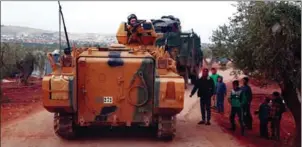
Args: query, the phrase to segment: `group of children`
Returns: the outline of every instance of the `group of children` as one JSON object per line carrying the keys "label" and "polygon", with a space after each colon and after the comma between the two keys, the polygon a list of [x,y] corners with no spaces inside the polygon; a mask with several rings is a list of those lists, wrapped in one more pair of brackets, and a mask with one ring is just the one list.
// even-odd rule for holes
{"label": "group of children", "polygon": [[[252,90],[248,84],[249,80],[246,76],[243,80],[243,86],[239,88],[239,81],[237,80],[233,81],[232,85],[233,85],[230,96],[228,100],[231,106],[231,112],[230,116],[231,130],[235,131],[236,127],[235,122],[235,116],[237,115],[239,119],[239,123],[241,128],[241,134],[244,135],[245,128],[252,129],[252,118],[251,114],[250,109],[252,98]],[[285,112],[285,106],[284,102],[281,97],[279,92],[274,92],[272,95],[272,99],[268,98],[261,104],[259,110],[254,113],[258,114],[260,122],[260,136],[266,138],[270,138],[268,134],[268,125],[270,121],[271,123],[272,134],[271,138],[279,140],[280,132],[280,122],[283,112]],[[219,113],[224,113],[224,100],[227,94],[227,90],[226,85],[223,81],[223,77],[218,74],[217,73],[215,68],[210,69],[212,73],[211,77],[214,81],[215,88],[215,92],[213,100],[214,100],[214,108],[216,108]]]}
{"label": "group of children", "polygon": [[274,139],[279,140],[280,138],[280,123],[282,116],[282,115],[286,110],[286,108],[283,100],[281,97],[279,92],[273,92],[272,97],[273,98],[266,97],[263,103],[260,105],[259,110],[255,111],[255,114],[258,114],[260,122],[260,136],[265,138],[268,139],[270,138],[268,132],[268,125],[270,121],[271,127],[271,138]]}

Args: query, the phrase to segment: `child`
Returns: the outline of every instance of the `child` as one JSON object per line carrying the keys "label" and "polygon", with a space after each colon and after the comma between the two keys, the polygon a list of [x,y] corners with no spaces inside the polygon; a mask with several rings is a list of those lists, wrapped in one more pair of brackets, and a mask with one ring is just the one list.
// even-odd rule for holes
{"label": "child", "polygon": [[260,136],[265,138],[267,139],[269,138],[268,133],[268,124],[270,117],[269,119],[270,113],[270,105],[269,107],[270,98],[268,98],[266,97],[264,101],[260,106],[258,111],[255,112],[255,114],[258,114],[260,122]]}
{"label": "child", "polygon": [[218,72],[217,71],[216,68],[211,68],[211,76],[210,76],[214,81],[215,88],[214,89],[214,95],[212,96],[213,102],[214,103],[213,108],[216,109],[217,107],[217,103],[216,92],[217,80],[220,75],[216,73]]}
{"label": "child", "polygon": [[226,95],[226,91],[227,91],[225,83],[223,81],[223,77],[221,76],[219,76],[217,80],[216,92],[217,102],[217,109],[219,113],[223,113],[224,111],[224,99]]}
{"label": "child", "polygon": [[243,119],[246,126],[249,130],[252,130],[252,123],[253,119],[251,114],[250,112],[250,108],[252,100],[252,91],[250,86],[249,85],[249,79],[248,77],[244,77],[243,80],[243,86],[241,88],[244,93],[245,99],[244,97],[243,110]]}
{"label": "child", "polygon": [[286,110],[286,108],[282,98],[281,97],[279,92],[273,92],[272,97],[273,97],[272,102],[271,114],[270,114],[272,118],[271,124],[272,132],[272,138],[278,140],[280,139],[280,123],[282,116],[282,115]]}
{"label": "child", "polygon": [[244,126],[243,122],[242,107],[243,92],[242,91],[239,87],[239,82],[240,81],[236,80],[231,84],[233,84],[233,88],[230,96],[229,101],[231,105],[231,113],[230,117],[231,127],[230,129],[233,131],[235,131],[236,127],[235,120],[235,116],[236,114],[239,118],[239,121],[241,129],[241,135],[244,136]]}

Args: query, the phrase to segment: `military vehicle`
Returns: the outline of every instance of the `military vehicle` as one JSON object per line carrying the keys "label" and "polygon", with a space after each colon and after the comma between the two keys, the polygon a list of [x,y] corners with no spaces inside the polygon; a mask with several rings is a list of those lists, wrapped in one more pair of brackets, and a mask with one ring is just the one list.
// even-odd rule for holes
{"label": "military vehicle", "polygon": [[64,28],[68,47],[65,49],[59,65],[55,63],[51,53],[48,54],[48,58],[52,66],[53,71],[50,76],[45,76],[42,83],[44,108],[48,111],[54,113],[54,130],[57,135],[66,139],[72,139],[76,137],[77,127],[92,126],[124,127],[137,126],[157,128],[157,137],[161,139],[172,139],[175,135],[176,114],[180,113],[183,108],[185,91],[183,78],[177,74],[175,62],[166,51],[164,47],[154,47],[157,35],[151,22],[143,21],[139,22],[135,32],[133,32],[133,27],[129,26],[126,22],[122,22],[118,29],[116,37],[119,44],[113,45],[106,47],[71,48],[69,42],[62,12],[60,8],[61,15],[63,19]]}
{"label": "military vehicle", "polygon": [[193,30],[185,32],[181,30],[181,24],[179,19],[171,15],[167,16],[162,16],[161,19],[155,19],[151,20],[155,28],[155,30],[158,35],[155,46],[161,46],[165,45],[172,57],[176,62],[178,74],[184,77],[185,82],[186,86],[188,84],[188,80],[190,77],[191,83],[194,83],[198,77],[200,70],[202,67],[203,54],[201,48],[201,43],[200,38]]}

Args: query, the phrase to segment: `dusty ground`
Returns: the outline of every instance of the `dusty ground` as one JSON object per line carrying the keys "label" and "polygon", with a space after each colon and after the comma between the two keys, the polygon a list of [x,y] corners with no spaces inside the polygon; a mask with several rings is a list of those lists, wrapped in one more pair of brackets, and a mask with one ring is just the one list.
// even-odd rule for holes
{"label": "dusty ground", "polygon": [[[254,130],[249,132],[246,137],[241,137],[237,131],[236,133],[226,131],[229,126],[228,117],[228,104],[224,105],[227,109],[224,115],[218,114],[212,111],[213,118],[211,126],[197,125],[197,122],[201,119],[198,100],[195,95],[191,98],[188,97],[191,87],[187,90],[184,109],[178,116],[177,127],[177,136],[172,142],[161,142],[154,139],[151,132],[147,130],[130,130],[126,132],[121,129],[117,130],[103,132],[102,130],[94,130],[94,134],[89,130],[82,132],[88,134],[75,141],[64,141],[53,134],[53,114],[44,110],[40,101],[41,95],[40,84],[37,83],[30,87],[16,88],[13,88],[4,87],[3,91],[10,101],[1,105],[1,146],[4,147],[24,146],[33,147],[48,146],[53,147],[66,146],[89,146],[93,147],[98,146],[114,147],[118,146],[141,147],[139,146],[149,147],[147,146],[167,147],[171,146],[176,147],[246,147],[254,147],[259,146],[274,147],[275,142],[267,141],[258,138],[258,123],[256,119],[255,123]],[[287,132],[291,132],[293,128],[293,124],[292,119],[288,113],[286,115],[286,122],[282,122],[284,125],[282,132],[283,137],[286,138]],[[232,79],[232,78],[228,76],[228,71],[220,72],[224,77],[226,82]],[[259,99],[254,101],[253,108],[255,110],[258,106],[261,98],[257,95]],[[253,87],[253,91],[258,89]],[[265,90],[267,93],[269,90]]]}

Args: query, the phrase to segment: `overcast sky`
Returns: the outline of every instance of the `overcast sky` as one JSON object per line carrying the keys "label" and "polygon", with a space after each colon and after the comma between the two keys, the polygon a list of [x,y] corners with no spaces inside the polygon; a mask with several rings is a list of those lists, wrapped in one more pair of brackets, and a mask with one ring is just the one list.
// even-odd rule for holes
{"label": "overcast sky", "polygon": [[[201,41],[204,43],[208,43],[213,30],[218,26],[228,22],[228,17],[231,17],[236,10],[231,4],[236,2],[218,1],[193,1],[189,2],[171,1],[167,2],[151,1],[140,2],[134,1],[121,2],[95,1],[86,2],[82,1],[75,2],[63,1],[61,3],[66,24],[68,32],[79,33],[101,33],[112,34],[116,33],[118,27],[122,20],[124,22],[129,14],[134,13],[138,16],[139,19],[154,19],[159,18],[164,15],[173,15],[180,19],[183,30],[188,30],[192,28],[201,36]],[[58,5],[57,1],[35,1],[28,2],[14,1],[1,1],[1,24],[10,25],[24,26],[48,30],[58,31]]]}

